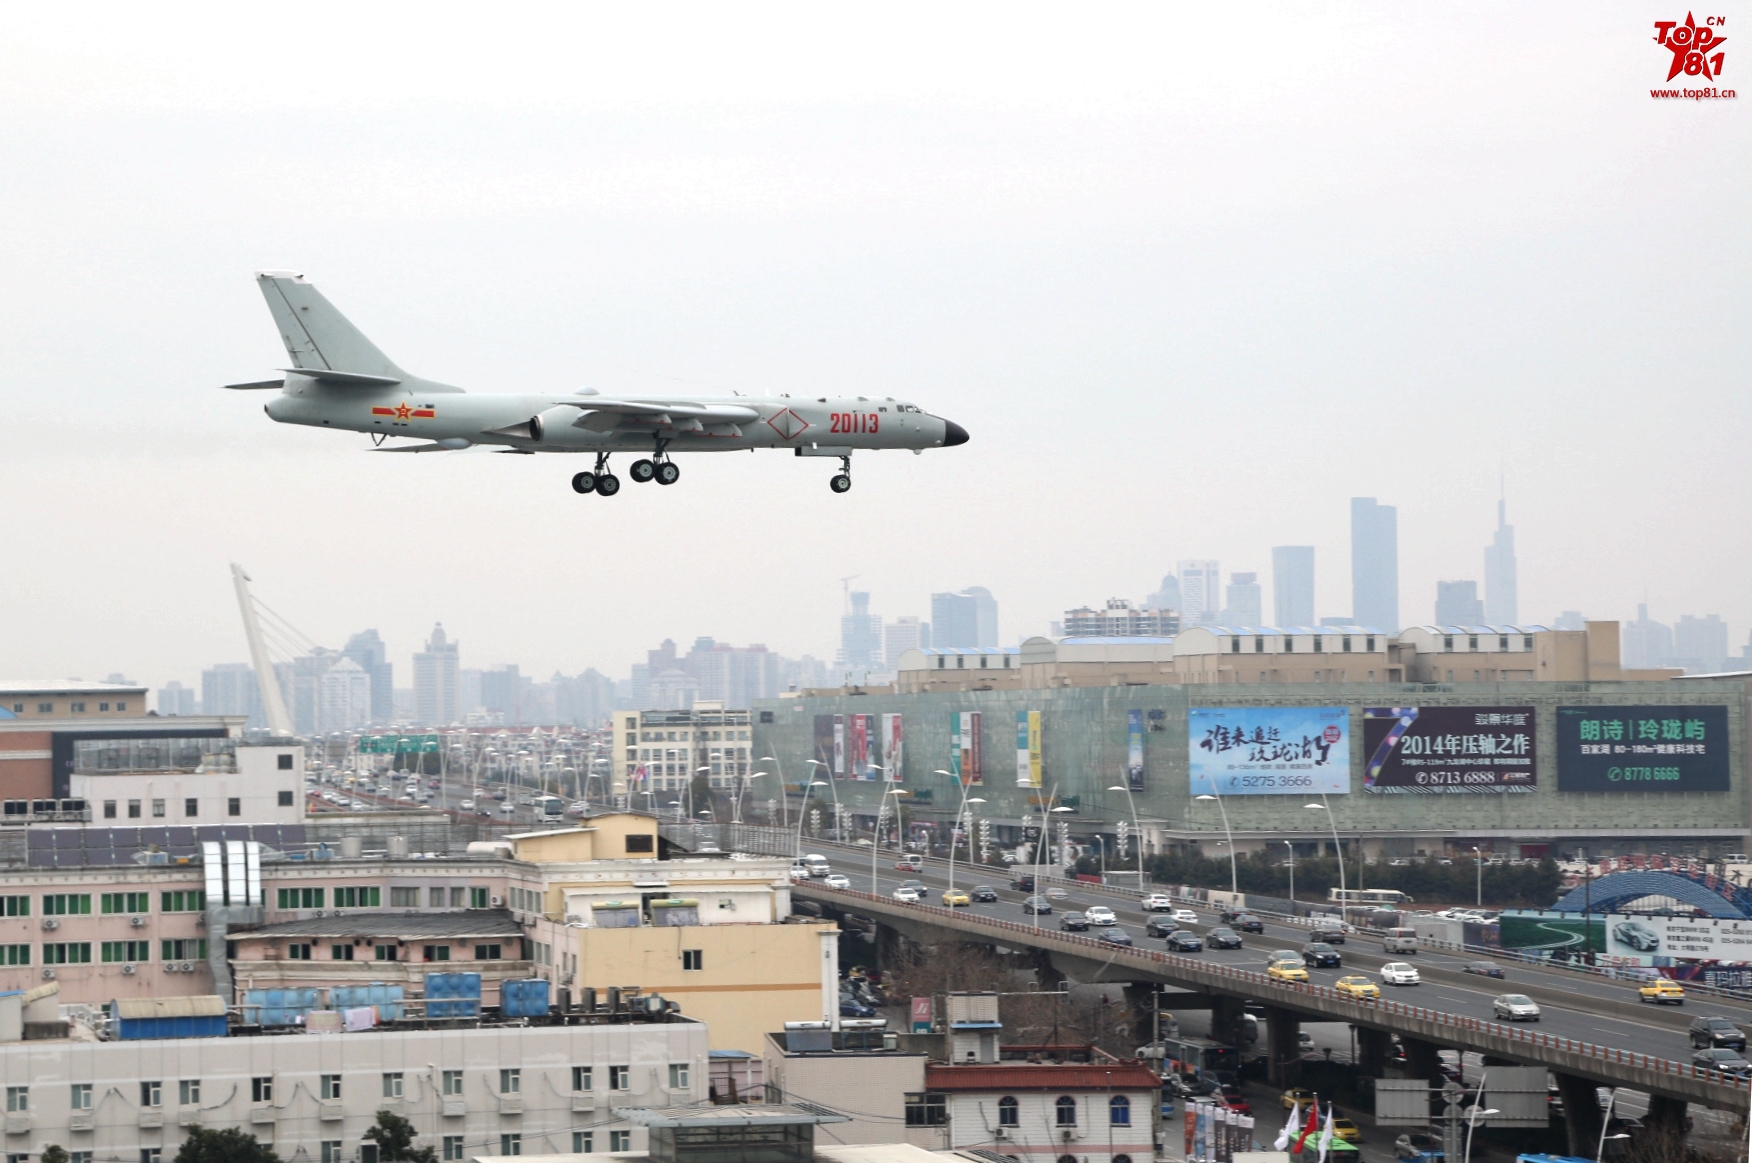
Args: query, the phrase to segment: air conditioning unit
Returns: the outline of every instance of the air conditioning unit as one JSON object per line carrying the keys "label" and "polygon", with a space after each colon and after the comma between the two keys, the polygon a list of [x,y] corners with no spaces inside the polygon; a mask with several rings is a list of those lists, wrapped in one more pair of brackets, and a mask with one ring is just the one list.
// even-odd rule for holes
{"label": "air conditioning unit", "polygon": [[131,927],[139,928],[146,926],[146,918],[143,916],[136,915],[130,917],[129,923]]}
{"label": "air conditioning unit", "polygon": [[44,980],[54,980],[57,976],[57,971],[52,968],[44,968],[42,972],[42,976]]}
{"label": "air conditioning unit", "polygon": [[1009,1135],[1009,1128],[1000,1126],[994,1129],[993,1134],[994,1140],[1000,1142],[1006,1141]]}
{"label": "air conditioning unit", "polygon": [[137,970],[137,966],[133,963],[124,963],[121,970],[124,975],[134,975]]}
{"label": "air conditioning unit", "polygon": [[43,919],[42,928],[46,930],[57,930],[60,926],[60,921],[56,918],[51,917]]}
{"label": "air conditioning unit", "polygon": [[504,906],[504,898],[497,895],[490,896],[491,907],[499,908]]}
{"label": "air conditioning unit", "polygon": [[183,962],[181,965],[181,972],[190,973],[195,971],[195,964],[188,962]]}

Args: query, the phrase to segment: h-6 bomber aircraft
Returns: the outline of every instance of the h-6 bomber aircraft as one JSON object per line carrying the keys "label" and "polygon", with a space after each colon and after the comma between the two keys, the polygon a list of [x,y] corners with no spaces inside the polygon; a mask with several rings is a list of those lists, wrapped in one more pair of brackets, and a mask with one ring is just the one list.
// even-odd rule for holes
{"label": "h-6 bomber aircraft", "polygon": [[[283,379],[227,385],[231,390],[281,389],[263,410],[277,422],[370,433],[379,451],[419,453],[492,445],[511,453],[562,452],[595,454],[595,467],[570,479],[576,492],[613,496],[621,482],[608,468],[612,452],[641,453],[627,471],[634,481],[673,485],[681,476],[673,454],[788,448],[795,456],[839,458],[842,468],[829,482],[836,493],[849,491],[851,455],[858,449],[922,449],[961,445],[969,439],[964,428],[894,397],[780,397],[605,396],[587,387],[571,394],[541,392],[477,394],[408,374],[381,352],[298,273],[265,270],[256,276],[291,359]],[[417,438],[415,445],[384,445],[388,437]]]}

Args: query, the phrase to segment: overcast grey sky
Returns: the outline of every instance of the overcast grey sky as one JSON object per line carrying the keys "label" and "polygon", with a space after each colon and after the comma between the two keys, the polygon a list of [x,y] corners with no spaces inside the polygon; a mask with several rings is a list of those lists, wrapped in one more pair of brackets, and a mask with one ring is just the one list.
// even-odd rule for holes
{"label": "overcast grey sky", "polygon": [[[464,665],[624,672],[663,636],[763,642],[788,654],[832,652],[845,574],[887,615],[928,614],[929,592],[981,583],[998,595],[1006,641],[1044,630],[1066,607],[1147,593],[1184,556],[1269,575],[1270,545],[1315,543],[1322,615],[1349,613],[1347,498],[1367,494],[1399,506],[1403,619],[1430,618],[1437,578],[1479,578],[1502,467],[1519,536],[1523,621],[1575,608],[1604,617],[1721,612],[1738,646],[1752,621],[1748,411],[1748,101],[1652,101],[1669,57],[1652,39],[1661,4],[1208,6],[318,5],[14,5],[0,11],[0,541],[5,557],[0,673],[195,681],[202,665],[245,658],[225,563],[245,562],[265,600],[321,642],[376,625],[401,665],[436,619],[463,642]],[[830,464],[770,454],[689,458],[676,488],[629,487],[611,501],[571,493],[572,459],[467,453],[411,457],[369,455],[366,438],[272,425],[260,394],[222,393],[217,384],[268,377],[285,356],[250,274],[265,266],[300,269],[401,365],[475,390],[676,389],[905,395],[969,428],[959,449],[858,457],[851,494],[829,493]],[[1728,15],[1724,87],[1746,73],[1741,2]]]}

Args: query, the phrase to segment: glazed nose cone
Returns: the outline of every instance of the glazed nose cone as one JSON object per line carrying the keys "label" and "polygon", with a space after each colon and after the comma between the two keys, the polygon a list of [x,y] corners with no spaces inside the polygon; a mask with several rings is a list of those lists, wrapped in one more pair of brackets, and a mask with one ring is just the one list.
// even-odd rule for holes
{"label": "glazed nose cone", "polygon": [[967,443],[969,439],[969,434],[963,427],[952,421],[944,420],[945,434],[944,443],[946,447],[959,445]]}

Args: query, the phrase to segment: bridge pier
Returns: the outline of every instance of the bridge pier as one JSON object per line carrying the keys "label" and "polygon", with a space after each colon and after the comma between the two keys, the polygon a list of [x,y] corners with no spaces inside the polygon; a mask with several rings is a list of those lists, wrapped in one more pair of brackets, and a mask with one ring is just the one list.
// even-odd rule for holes
{"label": "bridge pier", "polygon": [[1407,1073],[1410,1078],[1428,1081],[1433,1087],[1440,1088],[1446,1079],[1441,1070],[1437,1044],[1431,1042],[1402,1036],[1400,1040],[1406,1051]]}
{"label": "bridge pier", "polygon": [[[1569,1155],[1593,1159],[1599,1146],[1603,1123],[1603,1113],[1599,1107],[1596,1081],[1553,1071],[1564,1110]],[[1651,1114],[1655,1097],[1651,1095]]]}
{"label": "bridge pier", "polygon": [[1650,1094],[1647,1110],[1642,1120],[1646,1128],[1683,1136],[1685,1132],[1685,1122],[1688,1104],[1685,1100],[1658,1094]]}
{"label": "bridge pier", "polygon": [[1385,1066],[1391,1047],[1391,1034],[1385,1030],[1356,1025],[1355,1032],[1360,1076],[1377,1079],[1384,1075]]}
{"label": "bridge pier", "polygon": [[875,950],[877,965],[883,968],[892,968],[898,965],[903,938],[899,932],[891,926],[878,923],[875,928]]}
{"label": "bridge pier", "polygon": [[1275,1007],[1266,1009],[1268,1081],[1273,1086],[1292,1086],[1299,1074],[1301,1052],[1299,1043],[1300,1019],[1295,1012]]}
{"label": "bridge pier", "polygon": [[1210,1036],[1219,1041],[1238,1046],[1243,1044],[1242,1030],[1243,1026],[1244,998],[1225,995],[1211,995],[1210,1000]]}
{"label": "bridge pier", "polygon": [[1067,979],[1066,975],[1054,965],[1050,951],[1043,948],[1035,948],[1028,951],[1039,988],[1043,991],[1052,991],[1059,990]]}

